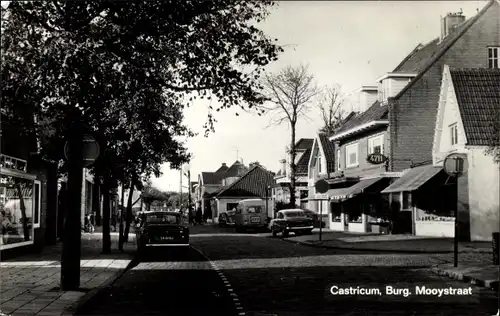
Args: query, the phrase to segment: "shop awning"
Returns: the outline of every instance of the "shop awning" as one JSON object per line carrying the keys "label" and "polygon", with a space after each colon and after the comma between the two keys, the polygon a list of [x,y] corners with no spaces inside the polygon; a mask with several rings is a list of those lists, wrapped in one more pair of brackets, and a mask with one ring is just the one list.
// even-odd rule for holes
{"label": "shop awning", "polygon": [[410,169],[407,173],[403,174],[400,178],[386,188],[380,193],[406,192],[417,190],[424,184],[439,173],[443,169],[440,167],[436,167],[432,165],[424,165],[426,166],[421,166]]}
{"label": "shop awning", "polygon": [[327,192],[328,196],[333,200],[338,201],[349,199],[359,194],[363,193],[365,189],[379,181],[383,179],[383,177],[378,177],[376,178],[366,179],[362,180],[351,186],[346,188],[332,189]]}
{"label": "shop awning", "polygon": [[317,197],[309,197],[304,199],[300,199],[301,203],[303,201],[322,201],[329,200],[329,197],[327,196],[321,196]]}

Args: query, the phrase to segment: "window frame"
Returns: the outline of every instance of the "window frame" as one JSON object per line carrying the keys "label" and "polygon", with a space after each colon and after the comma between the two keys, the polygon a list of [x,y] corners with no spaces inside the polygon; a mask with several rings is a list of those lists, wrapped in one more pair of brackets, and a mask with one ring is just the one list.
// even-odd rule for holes
{"label": "window frame", "polygon": [[368,140],[368,154],[373,154],[374,152],[374,147],[373,145],[374,141],[381,139],[380,140],[380,154],[384,155],[384,134],[380,134],[378,135],[369,137]]}
{"label": "window frame", "polygon": [[[34,220],[33,221],[33,227],[36,228],[40,228],[41,220],[41,213],[42,211],[41,207],[42,207],[41,201],[42,185],[40,180],[34,180],[33,187],[33,202],[34,200],[32,214]],[[38,214],[35,213],[35,208],[36,204],[38,207]],[[35,198],[36,200],[36,195],[38,193],[38,198],[36,202]],[[36,189],[37,184],[38,186],[38,191]],[[37,215],[36,217],[34,216]]]}
{"label": "window frame", "polygon": [[[353,143],[352,143],[345,146],[345,154],[346,164],[346,168],[351,168],[360,166],[359,165],[359,143],[357,142]],[[355,149],[356,155],[356,161],[355,163],[351,163],[349,157],[349,149],[352,148],[357,148]]]}
{"label": "window frame", "polygon": [[451,146],[454,146],[458,144],[458,124],[456,123],[452,123],[454,124],[450,124],[449,127],[451,139],[450,138]]}
{"label": "window frame", "polygon": [[[489,46],[488,49],[487,54],[488,68],[491,69],[499,69],[500,67],[500,46]],[[496,53],[496,58],[494,55],[493,57],[495,51]]]}

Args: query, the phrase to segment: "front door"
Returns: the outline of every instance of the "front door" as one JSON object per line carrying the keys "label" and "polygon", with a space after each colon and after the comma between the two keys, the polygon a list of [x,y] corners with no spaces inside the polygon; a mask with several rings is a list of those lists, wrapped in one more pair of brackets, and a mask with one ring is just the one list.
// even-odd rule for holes
{"label": "front door", "polygon": [[349,231],[349,215],[346,210],[346,209],[342,203],[341,206],[342,213],[344,217],[344,231]]}

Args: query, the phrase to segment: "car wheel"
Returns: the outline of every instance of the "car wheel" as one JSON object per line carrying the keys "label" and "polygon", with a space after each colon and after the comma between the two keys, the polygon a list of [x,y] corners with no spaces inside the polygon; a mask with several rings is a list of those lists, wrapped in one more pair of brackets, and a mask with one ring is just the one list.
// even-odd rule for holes
{"label": "car wheel", "polygon": [[303,233],[306,235],[311,235],[312,234],[312,230],[305,230]]}
{"label": "car wheel", "polygon": [[284,238],[287,238],[289,236],[289,232],[286,230],[282,232],[284,233],[282,234]]}
{"label": "car wheel", "polygon": [[277,231],[275,229],[271,229],[272,233],[272,236],[275,237],[277,236]]}

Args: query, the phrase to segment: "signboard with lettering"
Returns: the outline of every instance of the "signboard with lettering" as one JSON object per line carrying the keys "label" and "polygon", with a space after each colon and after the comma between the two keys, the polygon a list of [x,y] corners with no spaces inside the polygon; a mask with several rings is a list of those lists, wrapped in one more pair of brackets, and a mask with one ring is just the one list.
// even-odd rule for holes
{"label": "signboard with lettering", "polygon": [[381,164],[387,161],[388,159],[387,157],[382,154],[378,153],[371,153],[373,154],[369,154],[366,159],[368,163],[373,164]]}

